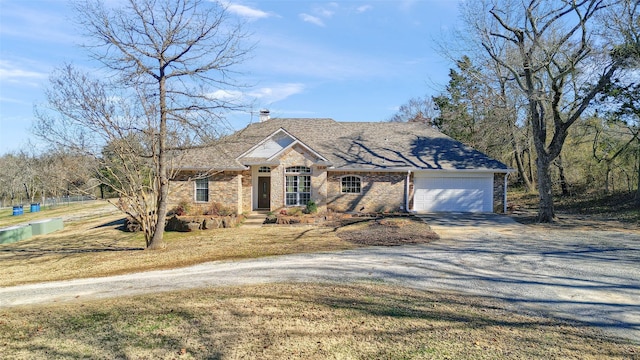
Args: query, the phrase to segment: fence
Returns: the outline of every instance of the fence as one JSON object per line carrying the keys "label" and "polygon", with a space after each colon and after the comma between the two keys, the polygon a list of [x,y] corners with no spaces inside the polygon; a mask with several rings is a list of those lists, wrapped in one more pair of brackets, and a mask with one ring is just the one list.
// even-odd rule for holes
{"label": "fence", "polygon": [[[34,200],[39,203],[41,207],[48,206],[55,206],[81,202],[97,200],[95,196],[87,196],[75,195],[73,196],[51,197],[43,199],[38,199]],[[0,208],[5,208],[10,207],[17,204],[6,201],[4,199],[0,199]],[[26,199],[22,201],[22,205],[30,205],[30,200]]]}

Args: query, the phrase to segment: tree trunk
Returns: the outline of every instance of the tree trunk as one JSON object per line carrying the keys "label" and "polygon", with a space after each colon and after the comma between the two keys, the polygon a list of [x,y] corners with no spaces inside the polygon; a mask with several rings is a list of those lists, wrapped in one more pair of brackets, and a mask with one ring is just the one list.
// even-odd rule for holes
{"label": "tree trunk", "polygon": [[605,183],[605,192],[606,194],[610,194],[611,193],[610,188],[610,179],[611,169],[610,164],[607,160],[606,164]]}
{"label": "tree trunk", "polygon": [[556,165],[558,168],[559,172],[560,182],[562,194],[563,196],[567,196],[569,195],[569,191],[568,186],[564,172],[564,168],[561,155],[560,154],[556,160]]}
{"label": "tree trunk", "polygon": [[529,176],[530,182],[531,180],[532,189],[536,188],[534,172],[533,171],[534,167],[533,162],[531,155],[532,150],[531,150],[533,146],[532,147],[531,141],[530,141],[528,150],[526,150],[528,159],[527,158],[528,162],[529,169],[528,167]]}
{"label": "tree trunk", "polygon": [[555,215],[553,201],[553,196],[552,183],[549,168],[549,161],[545,162],[543,156],[538,155],[538,160],[536,161],[538,177],[539,203],[538,222],[545,223],[552,223],[555,219]]}
{"label": "tree trunk", "polygon": [[147,248],[152,250],[164,248],[163,238],[167,208],[169,182],[167,177],[166,160],[166,146],[165,142],[167,134],[166,86],[164,72],[164,67],[161,61],[160,67],[159,84],[160,122],[158,144],[158,174],[157,174],[159,190],[157,195],[156,210],[156,221],[153,229],[153,233],[151,239],[148,243]]}
{"label": "tree trunk", "polygon": [[638,170],[637,186],[636,190],[635,199],[636,204],[640,205],[640,137],[638,140],[639,145],[638,148],[637,156],[638,166],[637,170]]}
{"label": "tree trunk", "polygon": [[[558,142],[554,143],[558,152],[553,157],[547,149],[546,144],[547,138],[546,117],[544,105],[539,101],[534,99],[534,95],[529,94],[529,102],[530,120],[535,148],[537,157],[536,160],[536,165],[538,177],[539,205],[538,222],[543,223],[553,223],[555,216],[553,202],[553,192],[550,171],[550,166],[555,157],[560,153],[562,143],[560,143],[560,148],[558,148]],[[528,77],[527,79],[531,85],[532,80]],[[555,136],[553,140],[557,140]]]}
{"label": "tree trunk", "polygon": [[510,130],[510,134],[512,146],[514,153],[514,157],[518,173],[524,184],[527,192],[531,192],[534,188],[532,183],[530,179],[525,170],[522,156],[522,152],[518,143],[517,138],[515,132],[515,125],[510,120],[508,123]]}
{"label": "tree trunk", "polygon": [[516,165],[517,170],[520,177],[523,181],[525,188],[528,193],[533,191],[534,187],[524,167],[523,158],[522,160],[522,155],[519,150],[519,146],[514,149],[514,154]]}

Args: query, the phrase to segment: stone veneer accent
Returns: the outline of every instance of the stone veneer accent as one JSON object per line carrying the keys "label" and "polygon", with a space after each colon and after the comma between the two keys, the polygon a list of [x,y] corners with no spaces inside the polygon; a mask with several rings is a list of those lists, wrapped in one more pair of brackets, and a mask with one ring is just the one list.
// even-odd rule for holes
{"label": "stone veneer accent", "polygon": [[493,213],[504,213],[504,204],[503,200],[504,192],[504,187],[505,175],[501,173],[495,173],[493,181]]}
{"label": "stone veneer accent", "polygon": [[315,164],[319,159],[302,147],[297,145],[285,152],[280,158],[280,165],[271,170],[271,210],[275,210],[280,208],[285,207],[284,196],[285,187],[284,183],[285,179],[285,168],[293,166],[303,166],[311,168],[311,199],[317,203],[319,211],[326,210],[327,183],[326,178],[327,177],[326,166],[316,166]]}
{"label": "stone veneer accent", "polygon": [[[404,210],[406,173],[368,172],[329,172],[327,180],[327,207],[332,210],[341,212],[356,211],[370,212],[385,211],[399,211]],[[341,193],[341,177],[353,175],[361,177],[361,194],[345,194]]]}
{"label": "stone veneer accent", "polygon": [[242,172],[241,186],[242,196],[242,212],[252,212],[252,183],[251,170]]}

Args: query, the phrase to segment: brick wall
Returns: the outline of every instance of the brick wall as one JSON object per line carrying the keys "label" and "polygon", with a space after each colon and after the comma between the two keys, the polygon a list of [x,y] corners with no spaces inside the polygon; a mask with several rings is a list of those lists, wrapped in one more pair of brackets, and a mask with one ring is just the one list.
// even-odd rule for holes
{"label": "brick wall", "polygon": [[[317,201],[320,212],[329,209],[342,212],[353,211],[373,212],[378,211],[395,211],[404,209],[406,173],[382,173],[328,172],[325,166],[314,166],[309,154],[305,154],[303,149],[296,151],[290,151],[283,155],[280,166],[273,168],[271,172],[271,211],[284,207],[284,169],[289,166],[306,166],[312,168],[312,200]],[[209,203],[195,203],[195,181],[196,173],[184,173],[170,182],[169,205],[170,209],[182,202],[187,202],[194,208],[200,208],[203,212],[214,202],[220,203],[240,213],[252,211],[251,171],[241,172],[221,172],[209,176]],[[504,174],[494,174],[493,212],[503,213]],[[362,190],[360,194],[341,194],[341,177],[349,175],[360,176]],[[410,202],[413,202],[413,179],[410,183]]]}
{"label": "brick wall", "polygon": [[[222,172],[209,175],[209,200],[207,203],[195,202],[195,179],[198,174],[194,172],[183,172],[170,182],[169,203],[169,208],[172,208],[183,202],[187,203],[194,209],[199,209],[204,212],[214,202],[220,203],[239,213],[251,208],[250,197],[251,180],[249,172]],[[249,195],[245,195],[245,187],[249,187]]]}
{"label": "brick wall", "polygon": [[[327,208],[336,211],[344,212],[349,211],[361,211],[365,212],[386,211],[397,211],[404,209],[406,173],[364,173],[342,172],[330,172],[327,177]],[[351,194],[341,193],[341,178],[348,175],[359,176],[361,179],[361,194]]]}

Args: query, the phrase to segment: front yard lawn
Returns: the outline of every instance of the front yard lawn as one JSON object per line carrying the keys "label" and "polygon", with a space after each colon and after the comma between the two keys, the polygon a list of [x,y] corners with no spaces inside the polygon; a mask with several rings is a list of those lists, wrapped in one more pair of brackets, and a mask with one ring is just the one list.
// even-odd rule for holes
{"label": "front yard lawn", "polygon": [[66,222],[64,230],[13,243],[0,245],[0,262],[3,275],[0,279],[0,287],[29,283],[89,277],[98,277],[153,270],[181,267],[209,261],[238,259],[306,252],[316,252],[349,249],[359,246],[337,238],[334,228],[324,227],[267,227],[259,228],[243,227],[200,231],[185,233],[165,232],[166,249],[145,252],[143,235],[139,233],[129,233],[121,231],[122,215],[117,212],[106,215],[84,217],[77,220]]}
{"label": "front yard lawn", "polygon": [[440,291],[422,291],[371,283],[350,284],[275,284],[193,290],[105,300],[0,310],[0,358],[11,359],[271,359],[634,359],[640,354],[640,346],[629,341],[612,339],[595,330],[540,317],[523,315],[504,310],[507,306],[494,299]]}
{"label": "front yard lawn", "polygon": [[[184,233],[165,232],[166,249],[145,252],[143,234],[120,231],[124,216],[108,205],[92,203],[49,212],[34,213],[30,221],[40,217],[64,214],[69,217],[63,230],[10,244],[0,244],[0,259],[3,275],[0,279],[0,286],[9,286],[28,283],[114,275],[187,266],[210,261],[243,259],[286,254],[344,250],[363,246],[384,245],[397,245],[428,242],[437,237],[423,221],[414,218],[362,219],[315,226],[285,226],[244,227],[217,229]],[[0,217],[0,227],[6,223],[15,223],[15,217]]]}

